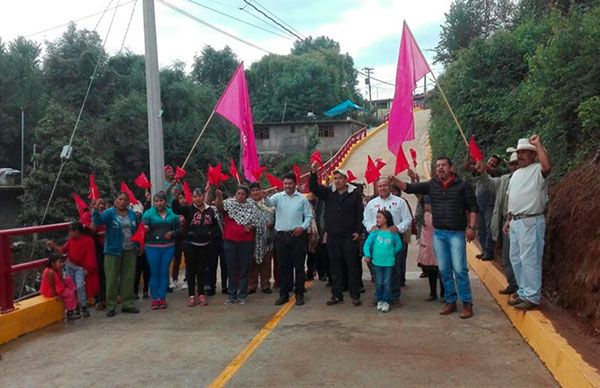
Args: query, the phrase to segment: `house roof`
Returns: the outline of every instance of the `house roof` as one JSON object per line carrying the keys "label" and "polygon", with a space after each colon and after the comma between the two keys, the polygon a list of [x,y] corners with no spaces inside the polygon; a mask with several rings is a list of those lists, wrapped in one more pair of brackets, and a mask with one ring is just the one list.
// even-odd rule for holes
{"label": "house roof", "polygon": [[353,119],[347,120],[309,120],[297,121],[275,122],[270,122],[254,123],[254,126],[274,126],[287,127],[291,125],[295,125],[306,126],[324,124],[344,124],[351,123],[356,124],[362,127],[367,126],[366,124]]}

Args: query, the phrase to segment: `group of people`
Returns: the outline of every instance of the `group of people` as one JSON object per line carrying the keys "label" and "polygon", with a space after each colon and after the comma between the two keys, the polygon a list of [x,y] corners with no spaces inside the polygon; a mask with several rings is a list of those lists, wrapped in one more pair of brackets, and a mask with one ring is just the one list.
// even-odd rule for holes
{"label": "group of people", "polygon": [[[455,174],[452,160],[442,156],[435,161],[435,178],[421,183],[417,174],[409,170],[410,184],[394,177],[380,177],[374,185],[375,195],[366,198],[361,187],[348,182],[346,170],[334,170],[331,186],[319,181],[318,164],[310,165],[309,194],[299,193],[295,173],[283,175],[283,190],[268,196],[258,182],[237,187],[235,194],[227,199],[220,190],[209,187],[193,189],[191,204],[180,191],[179,183],[168,165],[165,169],[166,188],[151,197],[147,192],[144,206],[130,204],[128,192],[117,193],[112,206],[106,206],[106,201],[94,200],[81,223],[72,223],[67,242],[61,246],[49,241],[48,246],[54,252],[42,276],[41,295],[63,298],[68,317],[88,316],[88,300],[96,297],[97,308],[105,306],[109,317],[115,317],[117,305],[122,304],[121,313],[139,313],[134,301],[138,296],[140,277],[144,277],[143,297],[151,297],[151,309],[167,309],[167,295],[176,280],[182,254],[185,260],[185,287],[188,291],[188,306],[207,306],[208,298],[216,293],[217,272],[220,263],[223,292],[227,294],[226,305],[246,304],[250,294],[257,292],[259,284],[262,292],[272,294],[272,289],[280,289],[275,305],[288,303],[293,292],[297,307],[304,304],[305,280],[317,277],[332,286],[327,306],[343,303],[346,290],[353,306],[361,306],[361,292],[364,292],[361,259],[364,259],[376,285],[372,305],[387,313],[393,306],[400,307],[401,290],[406,281],[406,260],[411,234],[417,234],[419,244],[418,262],[431,287],[427,301],[438,300],[437,284],[439,279],[444,307],[439,314],[448,315],[458,310],[458,300],[464,304],[459,318],[467,319],[473,316],[473,298],[469,281],[465,242],[476,239],[480,219],[479,235],[484,250],[481,259],[488,259],[488,228],[494,238],[501,238],[511,260],[507,269],[509,287],[501,292],[515,295],[508,303],[525,310],[539,306],[541,289],[541,253],[543,252],[544,218],[546,178],[552,166],[538,136],[520,140],[509,163],[510,173],[494,178],[498,158],[485,166],[480,162],[468,167],[475,176],[476,191],[468,181]],[[400,191],[418,196],[416,217]],[[489,202],[490,191],[494,194],[494,208],[482,209]],[[487,202],[480,201],[477,194],[487,192]],[[66,263],[68,277],[63,276],[63,265]],[[504,236],[497,232],[502,221]],[[141,228],[144,236],[141,243],[138,236]]]}

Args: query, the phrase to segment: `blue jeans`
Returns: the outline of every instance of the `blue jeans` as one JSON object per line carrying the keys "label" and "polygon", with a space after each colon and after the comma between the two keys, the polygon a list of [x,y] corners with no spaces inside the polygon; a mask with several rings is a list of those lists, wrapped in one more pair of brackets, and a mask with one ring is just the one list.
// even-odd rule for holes
{"label": "blue jeans", "polygon": [[464,303],[472,303],[472,296],[468,272],[468,267],[466,257],[466,246],[465,233],[462,231],[455,231],[434,229],[434,250],[438,261],[438,265],[445,291],[445,300],[447,304],[456,303],[458,294],[458,298]]}
{"label": "blue jeans", "polygon": [[543,216],[538,216],[517,220],[513,220],[510,225],[510,261],[512,265],[516,279],[519,288],[517,292],[520,298],[531,302],[537,304],[541,303],[542,275],[542,258],[545,240],[545,220]]}
{"label": "blue jeans", "polygon": [[161,247],[153,247],[147,246],[145,249],[147,261],[150,267],[150,288],[152,300],[161,299],[165,300],[169,281],[169,267],[175,253],[175,248],[174,244],[169,246]]}
{"label": "blue jeans", "polygon": [[253,258],[253,242],[240,242],[225,240],[223,245],[226,259],[228,276],[228,293],[230,299],[246,298],[248,294],[248,281],[250,265]]}
{"label": "blue jeans", "polygon": [[85,287],[85,277],[84,268],[70,263],[69,262],[66,266],[67,273],[74,281],[77,287],[77,294],[79,306],[83,308],[87,308],[87,299]]}
{"label": "blue jeans", "polygon": [[375,275],[375,279],[376,297],[377,302],[383,302],[390,303],[392,299],[391,293],[392,275],[393,277],[394,267],[386,267],[373,265]]}
{"label": "blue jeans", "polygon": [[494,257],[494,249],[495,245],[493,239],[491,229],[491,222],[493,214],[494,205],[480,204],[478,200],[479,211],[480,209],[479,215],[478,238],[483,250],[484,257],[489,258]]}

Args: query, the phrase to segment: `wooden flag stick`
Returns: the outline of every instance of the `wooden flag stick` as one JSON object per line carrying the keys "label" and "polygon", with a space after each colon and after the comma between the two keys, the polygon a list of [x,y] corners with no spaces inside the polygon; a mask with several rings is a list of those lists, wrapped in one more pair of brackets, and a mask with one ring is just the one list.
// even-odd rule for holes
{"label": "wooden flag stick", "polygon": [[202,129],[200,133],[192,147],[189,152],[184,162],[180,168],[184,169],[191,156],[204,132],[214,116],[215,110],[213,110],[210,115],[208,119]]}
{"label": "wooden flag stick", "polygon": [[468,148],[469,144],[466,137],[464,132],[451,106],[450,105],[448,100],[444,92],[436,78],[434,73],[432,72],[430,73],[440,93],[456,124],[464,141],[466,147]]}

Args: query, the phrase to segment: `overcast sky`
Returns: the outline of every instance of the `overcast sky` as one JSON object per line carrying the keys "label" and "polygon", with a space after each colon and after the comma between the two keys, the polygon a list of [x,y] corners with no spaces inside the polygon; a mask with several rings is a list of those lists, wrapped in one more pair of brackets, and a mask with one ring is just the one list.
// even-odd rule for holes
{"label": "overcast sky", "polygon": [[[340,42],[342,52],[348,52],[353,58],[358,69],[368,66],[374,68],[373,77],[393,83],[402,28],[402,20],[406,20],[422,50],[431,63],[432,51],[438,42],[440,26],[452,0],[251,0],[257,8],[270,11],[304,36],[315,36],[325,35]],[[0,38],[6,43],[21,34],[39,42],[54,40],[64,32],[65,26],[39,33],[44,30],[97,13],[99,14],[76,22],[79,28],[96,29],[103,39],[106,34],[114,11],[110,9],[100,21],[100,15],[110,2],[112,8],[120,2],[107,43],[107,50],[112,53],[119,52],[134,5],[133,17],[125,42],[125,48],[137,53],[144,52],[142,0],[67,0],[21,0],[3,3],[0,15]],[[263,57],[265,52],[232,39],[181,14],[156,1],[155,5],[160,66],[168,66],[178,59],[190,65],[203,46],[209,44],[219,50],[228,44],[247,66]],[[287,35],[242,0],[166,0],[171,4],[205,21],[242,38],[272,53],[288,54],[294,39],[282,37],[219,14],[193,3],[201,4],[283,35]],[[373,81],[373,99],[392,97],[394,87]],[[361,75],[359,88],[366,96],[366,86]],[[441,72],[441,66],[432,66],[436,73]]]}

